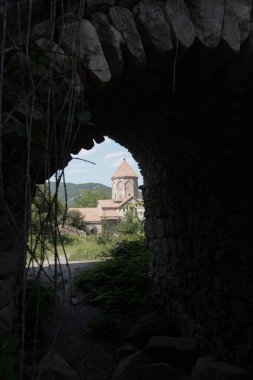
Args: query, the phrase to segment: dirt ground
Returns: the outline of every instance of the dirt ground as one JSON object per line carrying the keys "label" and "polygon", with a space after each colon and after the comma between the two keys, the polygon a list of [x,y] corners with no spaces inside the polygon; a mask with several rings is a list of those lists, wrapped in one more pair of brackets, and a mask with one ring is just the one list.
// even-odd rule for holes
{"label": "dirt ground", "polygon": [[[116,364],[118,346],[110,343],[97,340],[92,337],[89,330],[88,323],[93,319],[98,317],[103,311],[85,304],[85,295],[76,288],[72,280],[79,272],[94,266],[98,263],[96,262],[66,262],[65,257],[59,257],[59,261],[57,264],[57,271],[55,271],[54,259],[43,263],[43,270],[40,274],[40,281],[54,284],[55,274],[57,275],[57,286],[58,310],[57,317],[49,316],[42,327],[48,339],[53,344],[54,348],[80,376],[80,380],[100,380],[104,379],[108,380],[112,380],[112,374]],[[29,278],[36,277],[41,269],[38,265],[32,265],[29,270]]]}

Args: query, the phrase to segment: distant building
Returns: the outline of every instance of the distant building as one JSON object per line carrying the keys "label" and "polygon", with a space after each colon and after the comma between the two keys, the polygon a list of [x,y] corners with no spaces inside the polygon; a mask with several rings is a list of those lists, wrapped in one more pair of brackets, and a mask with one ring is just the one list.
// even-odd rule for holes
{"label": "distant building", "polygon": [[125,207],[130,204],[138,204],[137,209],[137,214],[140,219],[144,219],[144,210],[142,198],[139,197],[138,186],[138,177],[132,168],[124,158],[116,171],[112,177],[112,199],[98,200],[97,207],[95,208],[70,208],[69,211],[74,210],[78,210],[81,214],[86,224],[87,231],[100,234],[102,231],[102,226],[105,221],[110,225],[114,225],[124,218]]}

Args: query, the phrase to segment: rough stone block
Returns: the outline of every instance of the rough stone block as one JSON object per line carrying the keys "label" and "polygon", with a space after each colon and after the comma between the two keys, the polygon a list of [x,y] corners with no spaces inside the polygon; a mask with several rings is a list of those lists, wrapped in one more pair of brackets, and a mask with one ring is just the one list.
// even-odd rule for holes
{"label": "rough stone block", "polygon": [[163,363],[154,363],[156,364],[143,365],[138,367],[136,370],[137,377],[138,379],[153,380],[185,380],[185,378],[183,374],[173,367],[171,365]]}
{"label": "rough stone block", "polygon": [[114,7],[109,9],[109,17],[112,23],[118,31],[122,34],[126,49],[128,58],[128,62],[129,70],[132,68],[138,71],[144,69],[146,65],[146,57],[143,45],[135,24],[135,22],[132,14],[127,8],[119,7]]}
{"label": "rough stone block", "polygon": [[104,11],[108,9],[110,7],[114,6],[116,2],[116,0],[86,0],[85,5],[86,9],[86,12],[90,13],[98,11]]}
{"label": "rough stone block", "polygon": [[125,7],[130,8],[134,6],[134,5],[140,1],[141,0],[118,0],[117,2],[117,6]]}
{"label": "rough stone block", "polygon": [[61,39],[61,44],[65,51],[73,56],[78,55],[88,74],[99,89],[109,83],[111,79],[111,75],[108,64],[105,58],[98,36],[94,27],[89,20],[83,20],[70,23],[64,24],[62,28]]}
{"label": "rough stone block", "polygon": [[154,336],[149,339],[145,351],[154,361],[161,361],[180,369],[184,369],[186,371],[190,371],[196,363],[197,355],[197,347],[195,339],[175,337],[159,336]]}
{"label": "rough stone block", "polygon": [[115,29],[109,22],[107,16],[101,13],[95,13],[91,18],[92,23],[95,28],[101,43],[103,51],[109,66],[113,80],[118,80],[121,76],[123,72],[124,66],[124,62],[122,52],[123,40],[120,32]]}
{"label": "rough stone block", "polygon": [[156,70],[167,70],[171,59],[173,55],[173,45],[172,45],[170,29],[169,25],[165,18],[163,10],[161,6],[157,1],[151,0],[143,0],[134,7],[133,11],[136,21],[138,29],[150,63]]}
{"label": "rough stone block", "polygon": [[141,365],[149,364],[153,363],[152,359],[147,355],[144,353],[140,351],[139,351],[135,353],[122,359],[114,371],[113,380],[122,380],[129,379],[134,380],[135,372],[137,367]]}
{"label": "rough stone block", "polygon": [[189,8],[192,21],[194,25],[197,38],[201,44],[208,48],[216,48],[219,44],[221,35],[224,13],[224,0],[216,0],[205,2],[202,0],[188,0],[187,4]]}
{"label": "rough stone block", "polygon": [[209,356],[204,356],[206,357],[199,358],[192,372],[191,376],[191,380],[212,380],[216,379],[223,380],[250,380],[249,374],[247,370],[221,361],[217,361],[213,358]]}
{"label": "rough stone block", "polygon": [[225,4],[225,10],[223,26],[222,33],[222,39],[229,48],[236,53],[240,52],[240,47],[242,43],[246,40],[249,34],[250,30],[250,18],[252,7],[252,0],[228,0]]}
{"label": "rough stone block", "polygon": [[52,26],[52,22],[49,20],[44,20],[46,21],[42,21],[42,22],[35,25],[32,32],[32,36],[34,39],[43,37],[46,38],[50,38],[51,34],[53,34]]}
{"label": "rough stone block", "polygon": [[174,40],[175,38],[174,44],[178,43],[182,48],[185,51],[190,48],[193,44],[195,39],[195,31],[194,26],[190,18],[189,11],[183,0],[179,2],[176,0],[167,0],[165,4],[165,15],[173,32],[172,37],[174,34]]}
{"label": "rough stone block", "polygon": [[45,38],[41,38],[37,40],[36,39],[35,43],[41,52],[52,62],[53,62],[54,68],[62,82],[68,89],[72,88],[78,95],[82,94],[83,84],[71,61],[71,57],[69,57],[59,45]]}
{"label": "rough stone block", "polygon": [[69,365],[63,358],[62,356],[55,351],[47,353],[43,359],[38,363],[35,369],[35,374],[38,375],[40,380],[56,379],[67,380],[80,380],[80,378],[77,374]]}

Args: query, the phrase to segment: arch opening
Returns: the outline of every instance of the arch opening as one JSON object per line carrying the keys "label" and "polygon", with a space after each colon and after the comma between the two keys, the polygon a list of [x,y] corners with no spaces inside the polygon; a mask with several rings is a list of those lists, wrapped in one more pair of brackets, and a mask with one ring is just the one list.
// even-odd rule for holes
{"label": "arch opening", "polygon": [[[250,181],[252,169],[251,150],[253,140],[251,126],[252,84],[252,26],[250,22],[251,2],[242,6],[243,12],[222,0],[216,10],[211,3],[204,10],[199,3],[188,1],[181,9],[171,8],[167,2],[136,1],[121,7],[114,7],[111,2],[103,2],[103,7],[88,6],[84,13],[71,8],[73,14],[62,18],[56,27],[56,33],[51,27],[52,16],[44,1],[39,3],[41,12],[32,12],[31,38],[32,66],[27,61],[30,34],[22,25],[25,44],[23,55],[13,47],[12,40],[16,41],[14,23],[2,23],[9,28],[3,50],[6,81],[0,83],[6,94],[2,103],[0,196],[1,252],[2,267],[7,268],[3,275],[15,273],[17,290],[22,283],[21,264],[27,225],[27,213],[35,184],[48,178],[58,169],[64,168],[72,155],[84,147],[88,149],[108,135],[128,147],[141,165],[145,182],[143,189],[146,213],[146,233],[153,255],[151,268],[154,285],[163,297],[173,305],[183,335],[196,337],[204,353],[212,352],[219,358],[244,366],[250,366],[248,358],[252,349],[252,213],[253,200]],[[83,35],[91,34],[92,59],[80,62],[68,37],[76,31],[77,21],[81,21]],[[153,11],[156,15],[158,22],[165,34],[160,36],[149,21]],[[62,67],[66,64],[72,74],[70,78],[62,77]],[[250,348],[243,357],[237,354],[241,344]],[[27,80],[18,88],[20,68]],[[53,109],[54,104],[57,111],[51,119],[45,110]],[[57,112],[67,100],[67,112]],[[70,82],[68,97],[65,97],[65,84]],[[39,90],[29,78],[38,78]],[[7,5],[13,7],[10,15],[16,17],[15,4]],[[94,70],[93,57],[99,65],[99,70]],[[50,64],[54,59],[58,62],[53,71]],[[89,103],[93,123],[84,101]],[[73,122],[68,109],[75,109]],[[6,13],[0,4],[2,14],[6,22]],[[217,336],[220,349],[214,347]],[[87,88],[83,86],[83,72]],[[63,62],[58,58],[63,56],[67,59]],[[10,305],[11,309],[14,303],[12,295]],[[82,58],[86,58],[85,45]],[[11,255],[14,264],[9,266]],[[60,24],[64,30],[57,29]]]}

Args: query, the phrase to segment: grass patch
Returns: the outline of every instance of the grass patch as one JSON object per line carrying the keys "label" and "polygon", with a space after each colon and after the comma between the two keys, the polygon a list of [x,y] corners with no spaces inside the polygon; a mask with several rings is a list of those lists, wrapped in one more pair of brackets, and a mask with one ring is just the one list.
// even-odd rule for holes
{"label": "grass patch", "polygon": [[144,245],[143,240],[125,240],[110,250],[111,258],[103,262],[98,263],[96,267],[82,272],[75,280],[76,285],[84,291],[86,296],[86,302],[94,306],[101,307],[105,312],[90,323],[91,332],[98,338],[112,340],[126,338],[136,344],[141,345],[150,333],[156,333],[159,329],[163,328],[163,321],[167,319],[159,304],[157,295],[153,292],[149,275],[149,266],[150,254]]}
{"label": "grass patch", "polygon": [[[101,259],[104,255],[104,251],[107,250],[106,246],[98,244],[95,236],[81,237],[77,235],[62,235],[62,239],[67,256],[70,261],[84,261],[97,260]],[[58,253],[63,255],[63,248],[59,243],[58,248]]]}

